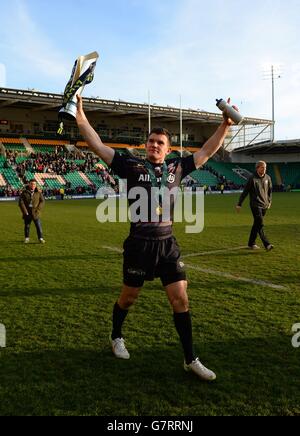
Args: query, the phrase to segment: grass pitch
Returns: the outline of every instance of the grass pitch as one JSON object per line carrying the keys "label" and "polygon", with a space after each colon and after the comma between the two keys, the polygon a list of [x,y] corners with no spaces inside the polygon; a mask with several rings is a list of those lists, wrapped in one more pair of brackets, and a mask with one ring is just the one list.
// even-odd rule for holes
{"label": "grass pitch", "polygon": [[46,245],[37,245],[34,226],[31,231],[31,244],[24,246],[22,221],[16,204],[0,204],[0,320],[7,328],[7,348],[0,351],[0,415],[157,415],[172,416],[197,415],[300,415],[300,379],[299,374],[300,350],[291,346],[291,327],[300,321],[299,257],[300,235],[299,227],[300,195],[296,194],[274,194],[273,207],[266,219],[267,234],[276,247],[273,252],[250,252],[244,249],[233,251],[225,250],[246,245],[253,219],[246,203],[240,216],[234,212],[237,196],[211,196],[205,198],[205,230],[201,234],[185,235],[184,224],[176,224],[175,233],[184,255],[192,253],[208,253],[185,258],[189,280],[189,295],[193,322],[195,348],[201,360],[218,374],[217,382],[206,384],[182,370],[183,355],[172,320],[172,313],[159,280],[146,285],[136,305],[132,309],[123,327],[131,357],[130,361],[119,361],[113,357],[108,341],[111,325],[112,308],[119,294],[122,277],[122,254],[102,247],[121,248],[129,228],[129,224],[98,224],[95,216],[97,201],[48,202],[43,217]]}

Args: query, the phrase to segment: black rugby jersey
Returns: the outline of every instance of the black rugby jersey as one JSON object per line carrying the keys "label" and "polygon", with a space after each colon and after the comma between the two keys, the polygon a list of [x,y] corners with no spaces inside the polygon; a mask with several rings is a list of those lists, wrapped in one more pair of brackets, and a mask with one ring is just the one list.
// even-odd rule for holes
{"label": "black rugby jersey", "polygon": [[[144,188],[147,192],[149,201],[148,206],[149,211],[147,220],[131,223],[131,236],[143,239],[165,239],[172,236],[172,229],[174,209],[174,199],[171,195],[170,220],[164,223],[161,215],[154,223],[151,219],[151,198],[151,192],[152,184],[150,175],[144,160],[133,156],[125,155],[116,152],[111,165],[112,171],[122,179],[126,179],[128,193],[132,188],[139,187]],[[165,160],[168,170],[168,176],[167,187],[169,190],[179,187],[182,180],[189,174],[196,170],[193,155],[183,158],[174,158]],[[160,186],[163,172],[163,164],[155,164],[151,163],[156,176],[158,185]],[[137,199],[129,199],[129,205],[131,206],[135,203]]]}

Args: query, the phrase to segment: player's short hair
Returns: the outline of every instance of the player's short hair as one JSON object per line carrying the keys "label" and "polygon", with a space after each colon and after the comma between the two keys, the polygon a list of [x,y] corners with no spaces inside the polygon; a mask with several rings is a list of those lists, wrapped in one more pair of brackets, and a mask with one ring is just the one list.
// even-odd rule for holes
{"label": "player's short hair", "polygon": [[155,127],[157,128],[154,128],[150,131],[148,139],[152,134],[163,135],[165,135],[168,139],[170,145],[171,147],[172,142],[172,138],[170,133],[167,129],[159,127]]}
{"label": "player's short hair", "polygon": [[28,182],[31,183],[37,183],[35,179],[32,179]]}
{"label": "player's short hair", "polygon": [[258,161],[256,164],[256,168],[258,168],[262,166],[267,166],[267,163],[264,161]]}

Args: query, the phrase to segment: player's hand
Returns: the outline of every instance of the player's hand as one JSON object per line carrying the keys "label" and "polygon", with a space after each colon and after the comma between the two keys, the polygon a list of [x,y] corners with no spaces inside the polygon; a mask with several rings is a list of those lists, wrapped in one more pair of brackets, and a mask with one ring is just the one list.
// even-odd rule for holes
{"label": "player's hand", "polygon": [[[231,126],[235,124],[233,120],[227,116],[226,115],[224,112],[223,115],[224,121],[225,121],[227,126]],[[239,110],[237,106],[233,105],[232,107],[238,112],[239,112]],[[231,102],[231,98],[228,98],[227,101],[228,104],[232,103]]]}
{"label": "player's hand", "polygon": [[242,208],[241,206],[237,205],[236,208],[237,213],[240,213]]}

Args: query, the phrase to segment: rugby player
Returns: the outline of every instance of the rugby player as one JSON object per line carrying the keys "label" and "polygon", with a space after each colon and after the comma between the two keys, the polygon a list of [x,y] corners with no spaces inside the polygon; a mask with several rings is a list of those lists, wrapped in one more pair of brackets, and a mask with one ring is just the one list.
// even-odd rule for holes
{"label": "rugby player", "polygon": [[[121,359],[130,359],[122,333],[122,326],[130,308],[136,301],[144,284],[145,280],[153,280],[156,276],[161,279],[174,314],[174,321],[184,352],[184,370],[193,372],[203,380],[210,381],[217,379],[215,373],[204,366],[195,353],[193,347],[192,327],[187,290],[187,279],[183,264],[180,260],[180,249],[172,233],[172,216],[166,223],[161,219],[152,223],[151,218],[145,222],[132,223],[129,236],[124,243],[123,285],[121,293],[113,309],[113,327],[110,339],[114,355]],[[171,137],[169,132],[162,128],[153,129],[150,134],[146,146],[146,160],[122,155],[102,142],[99,136],[89,123],[84,113],[82,97],[78,96],[77,115],[76,119],[80,131],[90,149],[104,161],[121,178],[127,180],[129,190],[134,187],[141,186],[146,189],[151,197],[151,188],[160,187],[171,189],[179,186],[183,178],[205,164],[221,147],[233,121],[225,115],[222,123],[199,151],[189,157],[166,160],[166,156],[171,152]],[[156,199],[157,203],[155,210],[160,219],[162,215],[162,199]]]}

